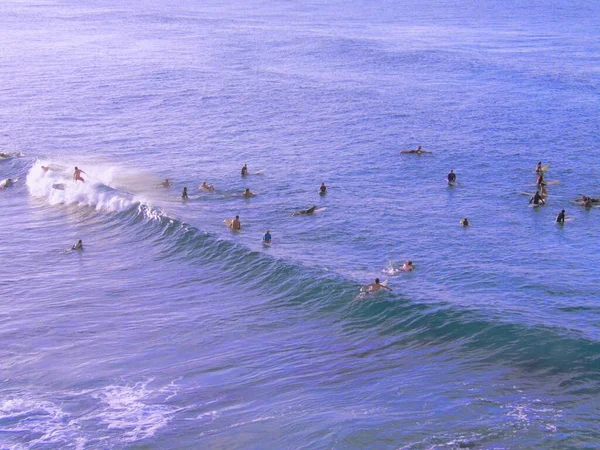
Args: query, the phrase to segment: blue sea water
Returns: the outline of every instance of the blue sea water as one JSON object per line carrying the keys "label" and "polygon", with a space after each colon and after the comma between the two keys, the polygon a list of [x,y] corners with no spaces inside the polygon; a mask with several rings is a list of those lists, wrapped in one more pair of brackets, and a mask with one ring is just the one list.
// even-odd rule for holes
{"label": "blue sea water", "polygon": [[[600,212],[571,203],[582,194],[600,197],[600,28],[600,4],[591,1],[487,2],[440,0],[421,2],[261,1],[247,2],[6,0],[0,6],[0,151],[24,156],[0,159],[0,179],[16,178],[15,186],[0,191],[0,448],[228,448],[535,449],[600,448],[600,288]],[[538,160],[550,165],[548,205],[535,209],[527,207]],[[384,278],[393,290],[365,296],[359,286]],[[222,221],[239,214],[243,231],[233,234]],[[393,273],[407,259],[416,263],[413,273]],[[83,168],[85,183],[71,182],[74,165]],[[563,207],[571,221],[560,227],[553,219]],[[420,144],[433,155],[401,155]],[[312,216],[290,216],[313,205],[321,211]],[[453,168],[459,183],[450,189],[444,179]],[[197,189],[203,180],[216,186],[214,194]],[[265,248],[260,238],[269,228],[273,244]],[[247,200],[240,195],[247,186],[258,195]],[[67,251],[80,238],[84,252]],[[191,200],[183,202],[179,194],[187,185]],[[321,181],[328,185],[327,196],[317,195]],[[466,229],[458,224],[466,216],[473,225]],[[239,176],[245,162],[253,175]],[[167,177],[172,188],[155,187]]]}

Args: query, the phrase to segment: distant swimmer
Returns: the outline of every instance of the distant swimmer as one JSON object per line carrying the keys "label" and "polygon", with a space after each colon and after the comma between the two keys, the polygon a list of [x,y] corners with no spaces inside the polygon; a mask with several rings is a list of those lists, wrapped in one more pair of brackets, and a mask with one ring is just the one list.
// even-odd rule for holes
{"label": "distant swimmer", "polygon": [[237,231],[241,230],[241,223],[239,219],[239,215],[236,215],[235,219],[231,222],[231,226],[230,226],[232,230],[236,230]]}
{"label": "distant swimmer", "polygon": [[392,291],[392,289],[383,284],[381,284],[379,278],[376,278],[374,283],[364,286],[361,290],[373,293],[377,292],[382,289],[386,289],[390,291]]}
{"label": "distant swimmer", "polygon": [[165,179],[165,180],[157,185],[157,187],[170,187],[171,184],[170,183],[168,179]]}
{"label": "distant swimmer", "polygon": [[73,181],[78,181],[85,182],[81,175],[83,172],[84,174],[87,173],[77,167],[74,168]]}
{"label": "distant swimmer", "polygon": [[407,261],[402,267],[401,271],[410,271],[414,270],[414,266],[412,262],[413,261]]}
{"label": "distant swimmer", "polygon": [[454,184],[456,181],[456,174],[455,174],[452,169],[448,175],[447,174],[447,179],[449,184]]}
{"label": "distant swimmer", "polygon": [[593,205],[592,199],[590,197],[584,196],[582,198],[582,203],[585,208],[591,208]]}
{"label": "distant swimmer", "polygon": [[182,199],[183,200],[187,200],[189,199],[188,194],[187,187],[184,187],[181,195]]}
{"label": "distant swimmer", "polygon": [[585,196],[581,195],[583,196],[574,200],[575,203],[584,203],[587,201],[591,202],[592,203],[600,203],[600,198],[592,198]]}
{"label": "distant swimmer", "polygon": [[243,176],[243,177],[248,175],[248,171],[247,164],[244,164],[244,165],[241,170],[241,176]]}
{"label": "distant swimmer", "polygon": [[401,151],[401,154],[430,154],[434,152],[426,151],[422,150],[422,149],[421,145],[419,145],[416,150],[409,150]]}
{"label": "distant swimmer", "polygon": [[270,230],[266,230],[265,234],[263,236],[263,243],[268,244],[270,244],[272,239],[272,237],[270,233]]}
{"label": "distant swimmer", "polygon": [[83,250],[83,246],[81,238],[77,243],[72,246],[72,250]]}
{"label": "distant swimmer", "polygon": [[323,182],[320,187],[319,190],[320,195],[325,195],[327,191],[327,188],[324,182]]}
{"label": "distant swimmer", "polygon": [[460,221],[460,224],[464,227],[466,227],[470,226],[470,223],[467,217],[466,217]]}
{"label": "distant swimmer", "polygon": [[316,206],[313,205],[311,208],[304,210],[299,211],[291,214],[292,216],[303,215],[309,215],[314,213],[316,209]]}
{"label": "distant swimmer", "polygon": [[243,194],[241,194],[245,197],[252,197],[257,195],[253,193],[248,189],[250,188],[246,188]]}
{"label": "distant swimmer", "polygon": [[545,200],[544,200],[542,195],[539,190],[538,190],[532,198],[530,199],[529,204],[538,205],[543,205],[545,204]]}
{"label": "distant swimmer", "polygon": [[209,185],[204,181],[200,187],[200,189],[210,191],[214,191],[215,189],[213,185]]}
{"label": "distant swimmer", "polygon": [[562,224],[566,223],[565,222],[565,219],[566,213],[564,209],[557,215],[556,220],[556,222]]}
{"label": "distant swimmer", "polygon": [[14,185],[14,181],[10,178],[8,178],[0,182],[0,189],[5,189]]}

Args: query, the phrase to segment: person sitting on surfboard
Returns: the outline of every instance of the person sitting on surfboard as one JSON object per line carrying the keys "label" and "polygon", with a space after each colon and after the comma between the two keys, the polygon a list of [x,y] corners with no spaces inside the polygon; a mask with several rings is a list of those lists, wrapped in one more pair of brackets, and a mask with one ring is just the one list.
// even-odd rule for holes
{"label": "person sitting on surfboard", "polygon": [[324,182],[322,182],[322,183],[319,190],[320,195],[322,195],[326,194],[327,188]]}
{"label": "person sitting on surfboard", "polygon": [[456,181],[456,174],[451,170],[447,177],[448,183],[455,183]]}
{"label": "person sitting on surfboard", "polygon": [[188,200],[188,196],[187,187],[184,187],[181,195],[183,201],[184,200]]}
{"label": "person sitting on surfboard", "polygon": [[77,166],[74,168],[73,181],[80,181],[84,182],[84,180],[81,176],[81,173],[85,173],[84,171],[80,169]]}
{"label": "person sitting on surfboard", "polygon": [[460,221],[460,223],[463,227],[467,227],[471,225],[470,224],[469,221],[467,217],[464,218],[464,219]]}
{"label": "person sitting on surfboard", "polygon": [[243,194],[241,194],[245,197],[252,197],[256,195],[257,194],[252,193],[249,189],[250,188],[246,188]]}
{"label": "person sitting on surfboard", "polygon": [[265,234],[263,236],[263,242],[266,244],[270,244],[271,242],[272,237],[270,233],[270,230],[266,230]]}
{"label": "person sitting on surfboard", "polygon": [[201,189],[209,191],[214,191],[214,186],[212,185],[208,185],[205,180],[200,187]]}
{"label": "person sitting on surfboard", "polygon": [[565,222],[565,217],[566,213],[564,209],[557,215],[556,220],[556,222],[562,224],[566,223]]}
{"label": "person sitting on surfboard", "polygon": [[239,215],[236,215],[235,219],[232,222],[230,226],[232,230],[236,230],[237,231],[241,230],[241,223],[239,219]]}
{"label": "person sitting on surfboard", "polygon": [[541,191],[536,191],[535,195],[530,199],[529,204],[539,205],[542,204],[542,205],[546,203],[545,202],[540,192]]}
{"label": "person sitting on surfboard", "polygon": [[81,238],[77,243],[72,246],[72,250],[83,250],[83,246]]}
{"label": "person sitting on surfboard", "polygon": [[244,165],[241,170],[241,176],[243,176],[243,177],[248,175],[248,171],[247,164],[244,164]]}
{"label": "person sitting on surfboard", "polygon": [[368,291],[369,292],[373,293],[377,292],[382,289],[386,289],[390,291],[392,291],[392,289],[388,287],[383,284],[381,284],[379,278],[376,278],[374,283],[368,285],[363,287],[363,289]]}
{"label": "person sitting on surfboard", "polygon": [[299,211],[291,214],[293,215],[291,216],[302,215],[309,215],[314,213],[316,209],[316,206],[313,205],[311,208],[304,210]]}

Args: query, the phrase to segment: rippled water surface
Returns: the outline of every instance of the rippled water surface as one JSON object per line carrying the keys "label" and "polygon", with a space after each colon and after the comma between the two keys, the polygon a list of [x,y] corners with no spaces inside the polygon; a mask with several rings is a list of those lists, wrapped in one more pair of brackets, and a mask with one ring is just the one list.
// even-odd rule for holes
{"label": "rippled water surface", "polygon": [[[596,2],[505,2],[489,5],[478,2],[246,2],[10,1],[0,4],[0,151],[13,156],[0,159],[0,179],[16,179],[15,185],[0,191],[0,302],[0,448],[387,448],[391,449],[516,448],[596,448],[600,440],[599,211],[572,203],[583,194],[599,197],[600,7]],[[528,208],[539,160],[549,165],[547,206]],[[384,279],[393,292],[360,294],[360,285]],[[243,231],[234,234],[222,221],[239,214]],[[444,179],[451,168],[458,174],[458,184],[450,188]],[[71,181],[74,166],[84,169],[85,183]],[[562,208],[571,220],[561,227],[553,219]],[[414,272],[394,271],[407,259],[415,262]],[[290,214],[315,205],[318,212],[310,217]],[[271,247],[260,242],[266,228],[274,235]],[[402,155],[419,145],[433,154]],[[216,186],[215,193],[197,189],[203,180]],[[67,250],[82,238],[83,252]],[[322,181],[329,187],[326,196],[317,195]],[[188,187],[190,200],[181,201],[182,187]],[[472,222],[467,229],[458,224],[465,216]],[[155,187],[167,177],[171,188]],[[245,187],[258,195],[242,198]],[[245,162],[251,175],[239,176]]]}

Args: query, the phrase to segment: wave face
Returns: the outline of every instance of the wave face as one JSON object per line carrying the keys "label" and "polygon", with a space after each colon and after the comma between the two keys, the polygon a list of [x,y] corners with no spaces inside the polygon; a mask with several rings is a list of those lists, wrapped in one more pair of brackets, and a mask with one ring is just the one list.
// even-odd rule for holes
{"label": "wave face", "polygon": [[[4,52],[0,72],[0,153],[0,180],[15,178],[15,185],[0,191],[0,448],[383,448],[398,449],[513,448],[596,448],[600,438],[598,419],[600,315],[597,275],[600,268],[599,209],[584,209],[570,202],[581,194],[596,196],[598,141],[598,3],[525,5],[511,2],[488,4],[445,1],[396,3],[286,2],[240,3],[233,9],[214,2],[154,2],[143,7],[127,0],[115,5],[11,2],[0,6],[0,44]],[[526,207],[539,160],[548,165],[548,205],[534,209]],[[369,295],[359,290],[378,276],[394,290]],[[234,233],[222,223],[239,214],[242,232]],[[560,227],[553,220],[563,207],[571,221]],[[74,166],[83,168],[85,182],[72,181]],[[459,183],[450,188],[444,179],[452,168]],[[419,145],[433,154],[400,154]],[[408,259],[416,264],[413,272],[397,270]],[[271,229],[273,245],[263,246],[261,236]],[[320,212],[310,216],[292,214],[313,206]],[[214,193],[197,189],[203,180],[215,186]],[[322,181],[329,187],[326,195],[317,195]],[[81,238],[84,251],[70,249]],[[239,176],[245,162],[251,175]],[[156,187],[168,177],[171,188]],[[458,226],[466,215],[472,226]],[[257,195],[243,198],[246,187]]]}

